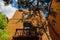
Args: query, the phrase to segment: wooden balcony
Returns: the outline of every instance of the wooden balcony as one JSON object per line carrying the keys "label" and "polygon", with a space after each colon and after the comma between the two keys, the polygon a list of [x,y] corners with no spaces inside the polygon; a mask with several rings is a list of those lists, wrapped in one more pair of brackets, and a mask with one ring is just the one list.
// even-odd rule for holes
{"label": "wooden balcony", "polygon": [[36,29],[16,29],[15,35],[13,36],[13,40],[39,40],[39,36],[38,38]]}

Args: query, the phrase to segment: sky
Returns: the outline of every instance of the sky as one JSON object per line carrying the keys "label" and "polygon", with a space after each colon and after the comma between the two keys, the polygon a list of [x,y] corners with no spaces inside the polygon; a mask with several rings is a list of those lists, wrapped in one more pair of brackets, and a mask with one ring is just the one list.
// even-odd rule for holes
{"label": "sky", "polygon": [[[6,6],[4,5],[4,1],[2,0],[0,0],[0,12],[1,12],[6,15],[9,19],[11,19],[16,11],[17,9],[18,11],[18,4],[15,2],[18,0],[12,0],[12,4],[10,4]],[[20,10],[24,10],[26,9],[21,7]],[[31,1],[32,1],[33,0],[31,0]],[[33,5],[34,5],[34,4],[33,3]],[[28,8],[27,7],[27,9],[28,9]]]}
{"label": "sky", "polygon": [[3,1],[1,0],[0,1],[0,12],[2,12],[4,14],[10,19],[12,18],[17,9],[11,6],[13,5],[10,4],[6,6],[5,6]]}
{"label": "sky", "polygon": [[[16,8],[20,10],[28,10],[30,8],[22,8],[20,4],[19,6],[21,7],[19,9],[18,6],[18,5],[16,1],[18,0],[12,0],[12,6]],[[50,7],[51,2],[47,3],[48,2],[44,2],[43,5],[43,6],[48,8],[48,11],[49,9],[49,5]],[[33,4],[29,6],[32,6],[37,5],[37,0],[28,0],[34,3],[31,3]],[[43,10],[45,11],[42,13],[44,13],[44,17],[47,18],[48,16],[49,10],[48,12],[47,10]],[[41,5],[41,3],[38,4]],[[40,7],[40,6],[39,5],[39,7]]]}
{"label": "sky", "polygon": [[[6,6],[4,5],[4,1],[2,0],[0,0],[0,12],[2,12],[4,14],[10,19],[12,18],[16,11],[17,10],[25,10],[29,8],[22,8],[21,5],[19,5],[21,8],[18,8],[18,5],[16,1],[18,0],[12,0],[12,4],[10,4]],[[43,10],[45,11],[43,12],[45,17],[48,17],[48,11],[47,10]],[[47,5],[46,1],[43,5],[44,7],[47,6],[50,6],[50,3],[47,4],[49,5]],[[33,1],[33,4],[31,5],[35,5],[37,1],[35,0],[36,1],[33,0]],[[31,1],[32,1],[32,0],[29,0]],[[49,8],[48,9],[49,11]]]}

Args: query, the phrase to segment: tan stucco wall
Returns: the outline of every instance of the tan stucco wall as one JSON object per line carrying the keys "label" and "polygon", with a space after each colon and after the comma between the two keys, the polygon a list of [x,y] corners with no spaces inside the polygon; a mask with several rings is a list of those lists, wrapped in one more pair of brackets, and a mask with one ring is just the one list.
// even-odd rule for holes
{"label": "tan stucco wall", "polygon": [[58,23],[54,26],[53,27],[59,36],[60,36],[60,11],[59,10],[55,10],[55,9],[60,8],[60,2],[56,2],[53,0],[51,7],[52,8],[53,8],[57,15],[56,14],[56,18],[53,18],[53,16],[49,16],[49,20],[51,21],[53,19]]}
{"label": "tan stucco wall", "polygon": [[[22,21],[17,22],[20,18],[22,18],[22,11],[16,11],[15,14],[12,19],[9,19],[9,22],[8,22],[8,30],[9,30],[10,39],[12,39],[13,36],[13,37],[17,28],[20,28],[20,29],[23,28],[23,22]],[[42,36],[43,40],[48,40],[46,34],[44,33],[44,35]],[[36,24],[36,22],[34,22],[35,23],[34,25]],[[47,32],[49,32],[48,30]],[[46,20],[43,18],[43,19]],[[35,20],[34,21],[35,21]]]}
{"label": "tan stucco wall", "polygon": [[21,14],[22,16],[21,12],[16,11],[16,12],[12,19],[9,19],[8,26],[9,33],[10,37],[11,40],[12,36],[14,36],[15,32],[17,28],[23,28],[23,23],[19,21],[20,22],[16,22],[22,17]]}
{"label": "tan stucco wall", "polygon": [[[23,28],[23,22],[19,21],[21,22],[16,23],[22,16],[22,12],[20,11],[21,12],[17,11],[16,12],[12,19],[9,19],[8,27],[10,38],[12,38],[12,35],[13,37],[17,28]],[[59,36],[60,34],[60,11],[55,11],[57,12],[57,16],[56,19],[51,16],[49,16],[49,20],[51,21],[52,19],[56,20],[57,23],[56,26],[53,27]],[[53,4],[51,6],[51,8],[57,9],[55,8],[60,8],[60,3],[52,2]],[[42,36],[43,40],[47,39],[46,34],[45,34]]]}

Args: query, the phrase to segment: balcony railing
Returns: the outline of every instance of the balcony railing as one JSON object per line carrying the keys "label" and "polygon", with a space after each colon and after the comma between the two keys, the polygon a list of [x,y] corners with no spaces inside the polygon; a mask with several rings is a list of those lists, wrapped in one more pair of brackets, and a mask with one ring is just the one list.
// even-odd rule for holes
{"label": "balcony railing", "polygon": [[15,36],[14,34],[13,40],[38,40],[40,38],[37,36],[37,32],[36,29],[32,29],[28,28],[30,29],[16,29]]}
{"label": "balcony railing", "polygon": [[28,28],[29,29],[16,29],[15,35],[20,36],[37,36],[37,30],[36,29],[32,29]]}

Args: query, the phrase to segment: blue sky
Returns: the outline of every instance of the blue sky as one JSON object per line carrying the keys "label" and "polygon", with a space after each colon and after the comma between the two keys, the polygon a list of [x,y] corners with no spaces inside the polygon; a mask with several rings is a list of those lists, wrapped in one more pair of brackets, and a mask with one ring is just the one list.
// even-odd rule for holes
{"label": "blue sky", "polygon": [[[16,10],[20,9],[18,10],[25,10],[26,8],[21,8],[23,7],[19,8],[18,9],[18,4],[15,2],[18,0],[12,0],[12,4],[10,4],[6,6],[4,4],[3,0],[0,0],[0,12],[1,12],[6,15],[9,19],[13,17],[13,16],[16,11]],[[46,9],[44,12],[44,16],[47,17],[48,15],[48,11]],[[48,2],[49,5],[47,5],[46,1],[43,6],[45,7],[46,6],[50,6],[50,4]],[[35,5],[37,1],[35,0],[32,5]],[[33,0],[29,0],[31,1]],[[20,6],[20,5],[19,4],[19,6]],[[28,9],[29,8],[27,8],[27,9]]]}
{"label": "blue sky", "polygon": [[[10,19],[12,18],[16,11],[17,9],[18,11],[18,3],[17,5],[16,0],[13,0],[13,3],[6,6],[4,5],[4,1],[2,0],[0,0],[0,12],[2,12],[4,14]],[[22,10],[24,10],[24,8],[19,8]]]}
{"label": "blue sky", "polygon": [[[12,2],[12,6],[20,10],[30,9],[28,8],[22,8],[21,5],[19,5],[21,8],[18,8],[18,3],[17,5],[16,0],[12,0],[13,4]],[[48,10],[49,10],[50,2],[49,3],[45,2],[44,1],[43,6],[48,8]],[[43,12],[45,17],[48,17],[48,13],[50,12],[46,10],[43,11],[45,12]],[[32,4],[31,6],[37,5],[37,1],[35,0],[29,0],[34,2]],[[41,4],[40,2],[39,6]]]}
{"label": "blue sky", "polygon": [[[18,0],[12,0],[12,6],[20,10],[28,10],[30,8],[25,8],[21,7],[21,5],[18,5],[16,1]],[[37,1],[35,0],[28,0],[34,3],[31,4],[34,5],[35,5]],[[19,9],[18,6],[20,6],[20,7]]]}
{"label": "blue sky", "polygon": [[[18,11],[18,3],[17,5],[16,0],[12,0],[13,2],[13,3],[6,6],[4,4],[3,0],[0,0],[0,12],[1,12],[6,15],[9,19],[13,17],[13,16],[16,11],[17,9]],[[24,8],[20,8],[20,10],[26,10]],[[31,1],[32,1],[33,0],[31,0]],[[33,5],[34,5],[34,4],[33,3]]]}
{"label": "blue sky", "polygon": [[6,15],[9,19],[13,17],[14,14],[17,9],[11,6],[13,5],[10,4],[6,6],[5,6],[3,1],[1,0],[0,1],[0,12],[1,12]]}

